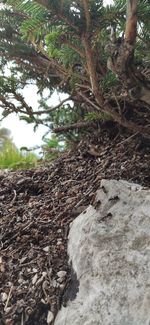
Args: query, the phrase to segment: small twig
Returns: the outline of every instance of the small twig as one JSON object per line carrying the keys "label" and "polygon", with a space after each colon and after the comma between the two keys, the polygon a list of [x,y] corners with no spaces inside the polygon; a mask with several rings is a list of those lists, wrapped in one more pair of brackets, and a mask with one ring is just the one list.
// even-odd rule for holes
{"label": "small twig", "polygon": [[41,111],[36,111],[32,112],[32,115],[36,115],[34,114],[39,115],[44,114],[52,112],[63,105],[64,103],[70,100],[71,100],[71,96],[69,96],[69,97],[63,100],[57,105],[56,106],[49,109],[48,109]]}
{"label": "small twig", "polygon": [[22,312],[21,319],[21,325],[24,325],[24,317]]}
{"label": "small twig", "polygon": [[42,284],[42,288],[45,298],[46,303],[50,302],[50,298],[46,291],[46,289],[48,285],[48,281],[46,280],[44,280]]}
{"label": "small twig", "polygon": [[11,202],[12,203],[14,203],[16,199],[17,194],[15,189],[14,191],[13,189],[14,195],[14,196]]}
{"label": "small twig", "polygon": [[[19,237],[21,233],[22,235],[22,232],[30,227],[34,222],[35,221],[29,221],[31,222],[27,222],[25,226],[26,227],[23,227],[17,231],[17,233],[15,234],[7,240],[4,242],[4,245],[8,244],[9,245],[11,241],[18,237],[18,235]],[[12,232],[5,234],[4,234],[2,238],[1,241],[2,239],[5,240],[5,236],[9,235],[8,234],[10,235],[11,233]],[[7,248],[3,249],[6,250],[7,250]]]}
{"label": "small twig", "polygon": [[34,222],[35,221],[30,221],[25,227],[21,229],[21,232],[23,232],[23,231],[28,229]]}
{"label": "small twig", "polygon": [[113,95],[115,99],[118,109],[120,116],[121,114],[121,108],[118,100],[114,92]]}
{"label": "small twig", "polygon": [[19,266],[18,264],[18,269],[28,266],[34,263],[38,260],[38,257],[37,257],[31,261],[24,263],[20,264]]}
{"label": "small twig", "polygon": [[122,144],[128,141],[132,138],[136,136],[136,135],[140,133],[138,132],[136,132],[136,133],[132,135],[126,139],[116,145],[119,146],[121,144]]}
{"label": "small twig", "polygon": [[78,122],[73,124],[61,126],[56,128],[55,127],[53,131],[56,133],[63,132],[67,132],[71,130],[84,128],[89,127],[94,127],[95,125],[96,124],[92,121],[81,121],[83,122]]}
{"label": "small twig", "polygon": [[93,188],[89,190],[84,194],[84,198],[83,198],[73,207],[76,208],[79,206],[80,206],[80,205],[84,200],[86,196],[90,194],[93,190]]}
{"label": "small twig", "polygon": [[8,306],[11,295],[13,288],[13,284],[10,288],[9,292],[6,303],[4,309],[4,311],[6,311]]}
{"label": "small twig", "polygon": [[94,103],[93,102],[93,101],[88,98],[84,95],[82,94],[84,93],[79,92],[79,94],[83,99],[97,110],[100,111],[101,107],[100,109],[100,106],[99,106]]}
{"label": "small twig", "polygon": [[91,90],[90,86],[82,84],[76,83],[76,86],[80,88],[83,88],[91,92],[92,92],[92,88]]}

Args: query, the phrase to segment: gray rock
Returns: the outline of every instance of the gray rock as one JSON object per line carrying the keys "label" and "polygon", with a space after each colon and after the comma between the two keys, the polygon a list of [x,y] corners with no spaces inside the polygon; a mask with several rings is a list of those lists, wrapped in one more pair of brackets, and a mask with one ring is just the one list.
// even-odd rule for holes
{"label": "gray rock", "polygon": [[79,281],[79,290],[74,301],[68,301],[66,307],[62,307],[57,316],[54,323],[56,325],[150,325],[150,190],[141,187],[135,184],[131,184],[125,181],[103,180],[101,183],[101,188],[97,193],[95,207],[89,206],[86,212],[77,217],[72,223],[69,235],[68,250],[70,261]]}

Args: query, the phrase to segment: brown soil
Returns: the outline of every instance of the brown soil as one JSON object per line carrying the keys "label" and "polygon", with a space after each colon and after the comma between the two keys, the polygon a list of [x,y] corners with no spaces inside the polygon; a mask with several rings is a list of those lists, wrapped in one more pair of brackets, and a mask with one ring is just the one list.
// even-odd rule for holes
{"label": "brown soil", "polygon": [[[34,170],[1,172],[0,177],[0,236],[1,242],[0,265],[0,324],[15,325],[48,325],[47,316],[49,311],[49,317],[56,314],[64,300],[64,295],[69,287],[71,270],[68,265],[67,248],[67,240],[69,225],[89,204],[94,202],[95,192],[100,186],[101,178],[124,179],[141,184],[145,186],[150,186],[150,172],[149,168],[150,158],[150,141],[143,139],[137,135],[133,136],[116,130],[108,133],[104,130],[82,141],[71,150],[65,153],[55,161],[48,166],[40,167]],[[67,271],[65,278],[59,278],[59,271]]]}

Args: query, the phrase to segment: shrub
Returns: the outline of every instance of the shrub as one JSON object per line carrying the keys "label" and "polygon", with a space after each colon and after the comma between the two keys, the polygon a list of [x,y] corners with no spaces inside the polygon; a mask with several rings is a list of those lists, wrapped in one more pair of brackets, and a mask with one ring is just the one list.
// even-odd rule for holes
{"label": "shrub", "polygon": [[2,149],[0,153],[0,169],[4,169],[8,168],[13,169],[27,169],[36,166],[37,158],[35,154],[33,153],[28,153],[20,152],[16,147],[11,141],[7,141]]}

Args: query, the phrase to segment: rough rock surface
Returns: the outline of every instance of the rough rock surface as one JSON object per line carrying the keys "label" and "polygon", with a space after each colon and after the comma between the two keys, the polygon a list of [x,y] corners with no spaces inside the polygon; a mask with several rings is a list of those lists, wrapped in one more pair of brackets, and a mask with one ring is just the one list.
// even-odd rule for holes
{"label": "rough rock surface", "polygon": [[71,225],[69,236],[68,250],[70,261],[79,281],[79,290],[74,300],[68,302],[66,307],[64,307],[58,312],[54,325],[61,325],[146,325],[150,324],[150,222],[150,190],[126,181],[106,180],[102,180],[100,190],[98,190],[95,202],[95,207],[91,206],[76,218]]}

